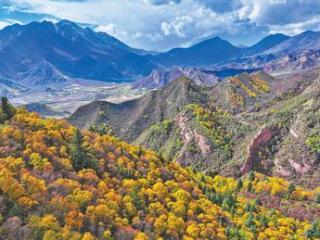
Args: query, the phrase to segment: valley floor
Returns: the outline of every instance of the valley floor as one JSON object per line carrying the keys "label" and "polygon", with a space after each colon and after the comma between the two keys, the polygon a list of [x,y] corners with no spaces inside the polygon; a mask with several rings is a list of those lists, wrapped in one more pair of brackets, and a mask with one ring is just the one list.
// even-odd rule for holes
{"label": "valley floor", "polygon": [[11,103],[16,106],[27,105],[33,103],[45,104],[48,108],[49,107],[56,112],[51,117],[59,118],[63,118],[67,117],[71,114],[78,108],[93,101],[100,100],[118,103],[131,100],[139,97],[145,92],[142,90],[132,89],[129,85],[123,84],[110,84],[102,82],[86,81],[81,81],[76,83],[60,86],[56,85],[51,87],[32,89],[20,93],[15,96],[9,98]]}

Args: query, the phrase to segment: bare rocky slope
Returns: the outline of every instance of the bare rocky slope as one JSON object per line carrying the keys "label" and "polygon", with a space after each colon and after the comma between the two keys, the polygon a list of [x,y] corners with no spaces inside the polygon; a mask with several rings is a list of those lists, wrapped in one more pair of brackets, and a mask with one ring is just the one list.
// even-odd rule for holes
{"label": "bare rocky slope", "polygon": [[207,97],[203,92],[203,88],[193,83],[190,79],[185,78],[181,78],[157,91],[151,91],[140,98],[118,104],[101,101],[97,101],[81,107],[70,117],[69,121],[82,128],[88,128],[92,125],[98,125],[104,123],[112,127],[116,135],[127,140],[131,141],[135,139],[144,131],[151,126],[166,119],[170,119],[176,116],[183,106],[193,103],[206,104],[208,102]]}
{"label": "bare rocky slope", "polygon": [[225,79],[214,87],[200,87],[190,80],[185,78],[181,78],[156,91],[151,91],[141,98],[120,104],[113,104],[106,102],[94,102],[80,108],[70,117],[69,121],[82,128],[87,128],[104,124],[112,129],[115,135],[136,144],[155,149],[161,153],[168,160],[175,160],[184,166],[190,166],[213,174],[217,173],[225,175],[239,176],[253,170],[269,175],[277,175],[310,186],[320,180],[319,171],[319,131],[320,127],[319,96],[320,89],[319,82],[319,69],[314,69],[310,71],[273,77],[261,71],[249,74],[245,73]]}

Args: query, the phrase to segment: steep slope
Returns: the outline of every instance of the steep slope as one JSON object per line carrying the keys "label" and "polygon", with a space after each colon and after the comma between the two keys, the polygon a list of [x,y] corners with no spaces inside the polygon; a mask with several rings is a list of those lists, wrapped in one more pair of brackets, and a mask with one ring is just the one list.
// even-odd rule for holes
{"label": "steep slope", "polygon": [[275,107],[276,116],[283,117],[282,122],[284,122],[287,129],[286,135],[282,137],[282,145],[278,152],[275,155],[275,164],[273,169],[273,173],[283,177],[288,177],[291,179],[296,179],[300,182],[307,182],[313,184],[320,180],[320,168],[319,163],[320,159],[319,142],[315,142],[320,135],[320,104],[319,100],[320,94],[320,77],[300,95],[290,100]]}
{"label": "steep slope", "polygon": [[151,127],[142,133],[134,142],[134,144],[142,145],[153,149],[157,149],[165,159],[174,159],[183,166],[191,166],[195,169],[218,173],[227,162],[233,157],[233,150],[237,141],[241,141],[245,135],[250,133],[253,130],[240,122],[235,121],[235,119],[226,112],[220,110],[205,108],[198,104],[188,104],[175,117],[167,119]]}
{"label": "steep slope", "polygon": [[15,96],[28,90],[28,88],[17,82],[13,81],[12,80],[0,77],[0,96],[11,97]]}
{"label": "steep slope", "polygon": [[[210,103],[218,108],[231,112],[231,115],[224,116],[220,122],[215,118],[210,116],[208,110],[200,112],[196,118],[198,122],[195,126],[205,126],[209,132],[215,130],[209,135],[204,134],[207,143],[210,143],[210,136],[216,136],[214,143],[218,142],[223,151],[229,150],[230,155],[224,154],[224,160],[217,165],[218,155],[213,156],[215,160],[208,163],[199,160],[190,164],[198,164],[206,170],[211,169],[216,172],[228,175],[238,176],[252,170],[258,171],[266,174],[280,176],[305,185],[316,186],[320,179],[319,170],[319,151],[315,142],[319,134],[319,81],[319,68],[298,74],[289,74],[281,77],[273,78],[262,72],[251,74],[242,74],[237,77],[237,81],[230,79],[220,84],[228,84],[222,88],[218,86],[213,89],[214,103]],[[217,95],[224,89],[227,93],[232,89],[233,93],[237,93],[240,98],[235,98],[238,102],[233,102],[221,95]],[[218,149],[216,143],[213,147],[213,154]],[[221,135],[226,137],[219,139],[219,131],[223,131]],[[187,129],[197,129],[189,125]],[[197,152],[201,152],[201,146]],[[202,142],[197,139],[196,143]],[[222,99],[228,101],[218,101]],[[196,156],[195,152],[192,156]]]}
{"label": "steep slope", "polygon": [[276,93],[277,89],[273,86],[277,80],[271,76],[262,71],[258,71],[250,74],[246,73],[242,73],[236,76],[227,78],[219,84],[214,88],[213,88],[211,93],[214,100],[219,107],[223,109],[226,109],[231,112],[236,113],[248,110],[249,111],[262,105],[274,98]]}
{"label": "steep slope", "polygon": [[262,40],[255,44],[245,49],[245,54],[247,55],[251,55],[258,54],[276,46],[281,43],[291,38],[283,34],[272,34],[262,39]]}
{"label": "steep slope", "polygon": [[69,112],[60,112],[56,111],[44,104],[38,103],[30,103],[23,106],[28,112],[35,112],[44,117],[50,117],[61,118],[66,116],[70,114]]}
{"label": "steep slope", "polygon": [[266,54],[270,54],[277,55],[290,52],[292,53],[301,51],[306,50],[319,50],[320,48],[320,32],[307,31],[292,37],[268,50],[263,53]]}
{"label": "steep slope", "polygon": [[106,102],[94,102],[79,108],[70,118],[69,121],[77,126],[89,128],[92,125],[97,125],[104,123],[111,126],[117,136],[129,140],[135,139],[147,128],[166,118],[173,118],[186,104],[196,103],[207,104],[207,96],[202,92],[202,88],[193,83],[191,80],[185,78],[181,78],[175,81],[174,81],[158,91],[152,91],[148,93],[140,98],[130,101],[118,104],[114,104]]}
{"label": "steep slope", "polygon": [[27,25],[16,25],[9,26],[0,32],[0,75],[18,81],[24,81],[30,85],[35,85],[49,83],[58,83],[73,78],[108,81],[126,81],[131,80],[141,75],[148,75],[155,66],[145,57],[137,54],[137,50],[130,48],[116,39],[104,33],[97,33],[88,28],[83,28],[69,21],[61,21],[56,24],[44,21],[45,22],[33,22]]}
{"label": "steep slope", "polygon": [[243,174],[251,170],[256,170],[265,174],[280,176],[305,185],[314,186],[320,181],[319,168],[319,153],[316,147],[316,139],[319,134],[319,110],[320,106],[319,101],[319,70],[306,74],[301,83],[301,78],[296,76],[288,79],[296,82],[298,86],[292,85],[291,89],[278,98],[273,100],[263,109],[255,113],[244,113],[238,116],[241,121],[245,122],[249,125],[254,127],[254,131],[246,136],[245,140],[239,144],[233,158],[233,163],[240,161],[237,165],[230,166],[229,170],[240,168]]}

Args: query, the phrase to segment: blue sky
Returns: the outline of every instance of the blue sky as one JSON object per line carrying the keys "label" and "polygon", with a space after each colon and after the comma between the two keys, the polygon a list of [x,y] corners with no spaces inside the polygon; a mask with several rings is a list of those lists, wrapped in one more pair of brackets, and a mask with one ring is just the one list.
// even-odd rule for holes
{"label": "blue sky", "polygon": [[104,31],[116,37],[131,46],[144,49],[161,51],[176,47],[182,47],[187,46],[209,36],[221,36],[236,45],[249,45],[254,43],[269,34],[279,32],[292,35],[308,30],[320,31],[320,0],[0,0],[0,28],[15,23],[25,24],[31,21],[39,21],[46,20],[57,21],[61,19],[66,19],[80,23],[90,24],[96,31]]}

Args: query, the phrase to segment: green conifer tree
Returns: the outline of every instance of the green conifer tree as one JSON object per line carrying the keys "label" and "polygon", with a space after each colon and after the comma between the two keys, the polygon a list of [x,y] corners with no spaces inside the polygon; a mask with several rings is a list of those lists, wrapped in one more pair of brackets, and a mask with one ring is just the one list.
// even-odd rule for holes
{"label": "green conifer tree", "polygon": [[82,149],[83,137],[79,129],[77,129],[71,141],[70,152],[71,157],[73,165],[73,168],[78,171],[80,170],[88,167],[88,158],[83,148]]}
{"label": "green conifer tree", "polygon": [[1,97],[1,111],[0,122],[4,122],[4,121],[8,120],[13,117],[15,113],[15,109],[10,105],[8,100],[7,97]]}

